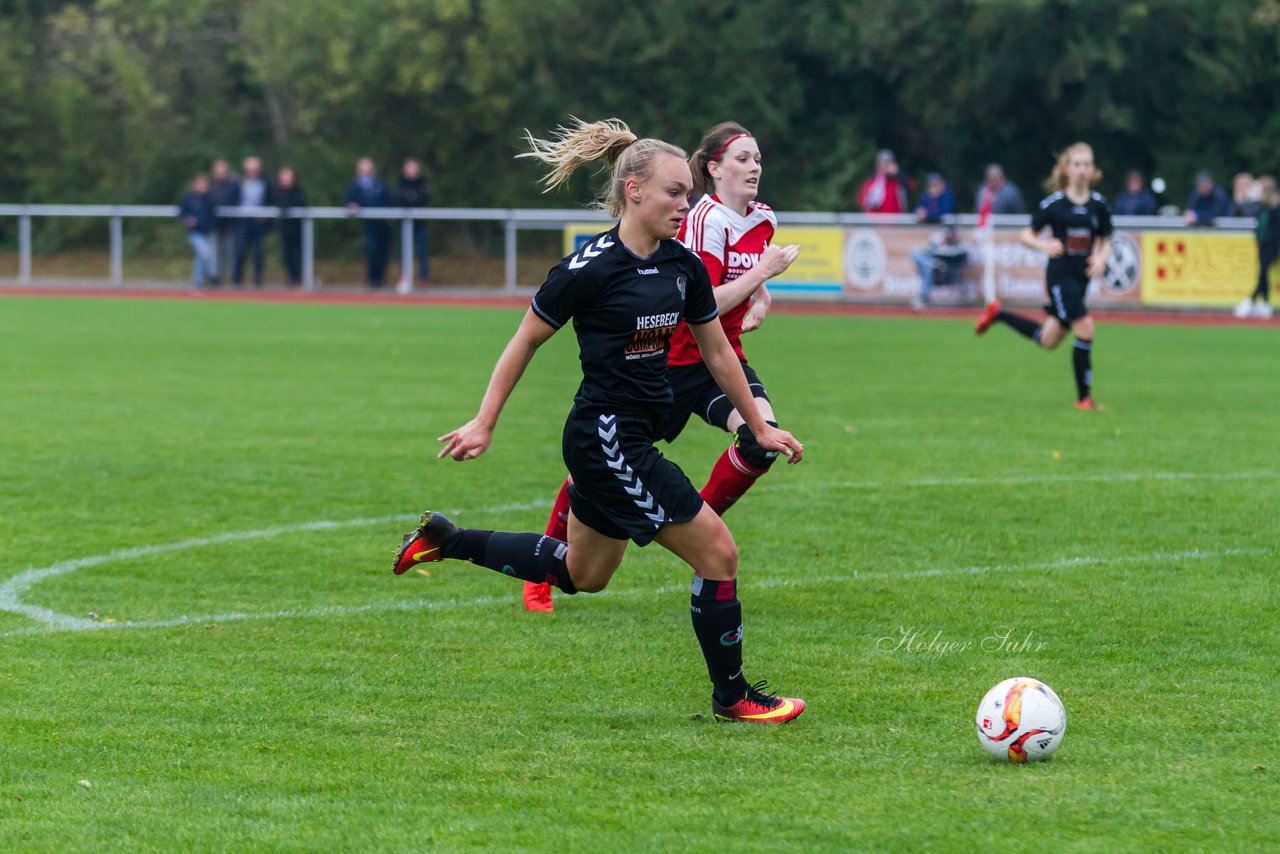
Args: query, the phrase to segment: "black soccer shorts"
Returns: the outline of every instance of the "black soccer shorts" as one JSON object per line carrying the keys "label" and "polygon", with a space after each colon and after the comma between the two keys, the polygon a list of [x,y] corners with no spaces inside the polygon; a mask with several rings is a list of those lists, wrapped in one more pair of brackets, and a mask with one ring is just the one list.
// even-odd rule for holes
{"label": "black soccer shorts", "polygon": [[573,514],[590,528],[613,539],[630,539],[641,546],[647,545],[665,525],[690,521],[699,513],[704,503],[698,491],[675,463],[665,458],[654,446],[653,426],[648,418],[608,413],[579,413],[575,408],[566,423],[563,435],[563,458],[573,480],[569,492]]}
{"label": "black soccer shorts", "polygon": [[1056,317],[1065,326],[1069,328],[1076,321],[1088,315],[1088,310],[1084,302],[1088,284],[1067,279],[1062,281],[1051,283],[1048,287],[1049,302],[1044,305],[1046,312]]}

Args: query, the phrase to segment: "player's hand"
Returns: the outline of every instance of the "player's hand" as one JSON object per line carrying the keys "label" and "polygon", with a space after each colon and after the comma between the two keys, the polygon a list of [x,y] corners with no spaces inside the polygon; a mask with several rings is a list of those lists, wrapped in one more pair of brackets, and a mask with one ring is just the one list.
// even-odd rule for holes
{"label": "player's hand", "polygon": [[743,318],[742,325],[742,332],[747,333],[759,328],[766,316],[769,307],[762,301],[756,301],[751,306]]}
{"label": "player's hand", "polygon": [[457,461],[474,459],[486,450],[492,440],[492,428],[480,422],[475,418],[464,425],[438,438],[438,441],[446,443],[444,448],[438,453],[437,458],[441,459],[447,456]]}
{"label": "player's hand", "polygon": [[804,449],[802,444],[789,432],[766,424],[765,430],[756,435],[756,441],[763,448],[780,452],[786,457],[789,464],[799,463],[802,458]]}
{"label": "player's hand", "polygon": [[1063,243],[1056,238],[1050,238],[1042,244],[1045,254],[1050,258],[1057,258],[1063,255],[1064,249]]}
{"label": "player's hand", "polygon": [[765,274],[767,278],[772,278],[785,272],[798,255],[800,247],[794,244],[783,247],[779,247],[771,244],[763,251],[760,258],[759,265]]}
{"label": "player's hand", "polygon": [[1087,266],[1087,275],[1091,278],[1098,278],[1104,275],[1106,267],[1106,257],[1098,255],[1092,255],[1088,257]]}

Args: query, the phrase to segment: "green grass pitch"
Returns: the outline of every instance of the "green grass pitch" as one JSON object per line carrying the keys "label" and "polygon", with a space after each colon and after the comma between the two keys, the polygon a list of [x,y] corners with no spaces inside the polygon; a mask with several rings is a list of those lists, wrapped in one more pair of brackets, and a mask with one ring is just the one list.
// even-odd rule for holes
{"label": "green grass pitch", "polygon": [[[688,619],[688,569],[660,548],[632,549],[610,589],[559,600],[554,616],[524,614],[513,581],[462,563],[393,578],[389,557],[418,511],[446,508],[465,526],[540,531],[562,472],[558,436],[579,377],[571,334],[559,334],[540,353],[509,404],[489,453],[466,465],[435,459],[437,437],[473,415],[494,361],[520,316],[516,310],[10,298],[0,305],[0,848],[15,851],[191,850],[968,851],[1263,850],[1280,840],[1280,734],[1277,545],[1280,540],[1280,337],[1274,329],[1100,325],[1094,357],[1101,414],[1074,411],[1069,351],[1042,353],[1001,327],[979,341],[965,321],[777,315],[746,342],[784,423],[807,445],[801,466],[778,466],[726,518],[740,546],[747,675],[809,700],[808,712],[788,727],[716,725],[709,717],[709,687]],[[1017,767],[988,760],[973,734],[976,704],[991,684],[1016,674],[1042,678],[1064,698],[1070,724],[1062,747],[1049,763]],[[697,422],[667,451],[700,485],[726,438]]]}

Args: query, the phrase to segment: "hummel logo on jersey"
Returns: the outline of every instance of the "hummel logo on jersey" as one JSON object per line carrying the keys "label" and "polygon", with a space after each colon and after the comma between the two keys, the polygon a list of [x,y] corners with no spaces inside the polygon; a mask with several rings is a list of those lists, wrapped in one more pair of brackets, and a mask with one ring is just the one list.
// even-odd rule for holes
{"label": "hummel logo on jersey", "polygon": [[656,267],[652,267],[650,268],[637,268],[636,270],[637,274],[642,275],[656,275],[659,273],[659,269]]}
{"label": "hummel logo on jersey", "polygon": [[605,250],[613,246],[615,242],[605,233],[595,241],[584,246],[580,252],[571,258],[568,264],[569,269],[576,270],[584,266],[591,260],[597,257]]}

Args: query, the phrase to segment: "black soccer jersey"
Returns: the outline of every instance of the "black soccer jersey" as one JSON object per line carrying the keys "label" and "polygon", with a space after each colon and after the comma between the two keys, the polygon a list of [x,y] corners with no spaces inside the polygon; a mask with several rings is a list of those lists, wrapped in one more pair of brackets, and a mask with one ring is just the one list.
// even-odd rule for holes
{"label": "black soccer jersey", "polygon": [[662,240],[654,254],[642,260],[623,245],[616,227],[591,239],[577,252],[554,266],[532,302],[532,311],[557,330],[572,318],[579,345],[583,379],[574,401],[580,413],[623,413],[662,417],[673,401],[666,373],[669,340],[681,318],[692,324],[708,323],[718,315],[707,271],[698,257],[675,240]]}
{"label": "black soccer jersey", "polygon": [[1092,192],[1089,198],[1082,206],[1073,202],[1060,190],[1044,199],[1032,216],[1031,227],[1036,233],[1047,226],[1051,228],[1053,236],[1063,244],[1064,251],[1061,256],[1049,260],[1047,271],[1049,284],[1069,280],[1088,283],[1087,261],[1096,239],[1110,237],[1112,233],[1111,212],[1103,196]]}

